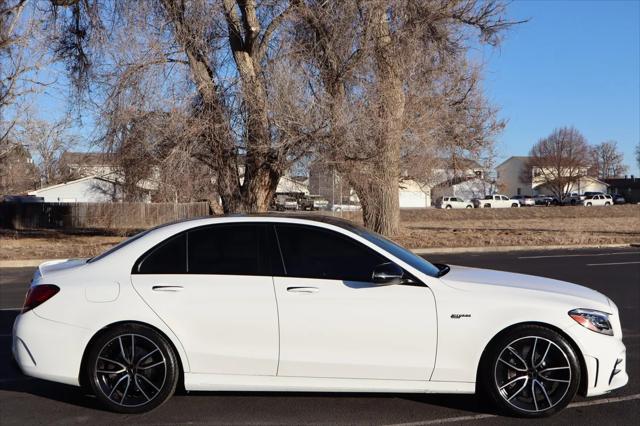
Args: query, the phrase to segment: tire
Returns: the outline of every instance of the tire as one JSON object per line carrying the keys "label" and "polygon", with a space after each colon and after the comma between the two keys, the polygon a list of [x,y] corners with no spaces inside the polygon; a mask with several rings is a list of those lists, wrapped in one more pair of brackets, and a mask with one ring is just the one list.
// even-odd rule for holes
{"label": "tire", "polygon": [[516,208],[520,206],[516,203],[514,203],[510,206],[513,208]]}
{"label": "tire", "polygon": [[563,336],[553,330],[537,325],[524,325],[512,329],[497,337],[484,354],[479,373],[480,385],[484,395],[492,401],[501,413],[508,415],[529,418],[537,418],[549,416],[565,408],[575,396],[580,382],[581,372],[580,364],[573,348]]}
{"label": "tire", "polygon": [[589,207],[592,206],[592,203],[590,202],[585,204],[587,205],[585,206]]}
{"label": "tire", "polygon": [[162,405],[174,394],[179,379],[179,366],[176,355],[170,343],[160,334],[147,326],[136,324],[122,324],[106,330],[92,342],[85,365],[85,376],[98,400],[109,410],[120,413],[133,414],[148,412]]}
{"label": "tire", "polygon": [[448,205],[444,208],[447,209],[452,209],[452,206],[450,205]]}
{"label": "tire", "polygon": [[611,204],[609,202],[605,202],[604,206],[610,206]]}
{"label": "tire", "polygon": [[487,208],[491,208],[491,204],[484,204],[484,206],[482,207]]}
{"label": "tire", "polygon": [[471,205],[467,205],[466,207],[467,209],[471,209],[474,207]]}

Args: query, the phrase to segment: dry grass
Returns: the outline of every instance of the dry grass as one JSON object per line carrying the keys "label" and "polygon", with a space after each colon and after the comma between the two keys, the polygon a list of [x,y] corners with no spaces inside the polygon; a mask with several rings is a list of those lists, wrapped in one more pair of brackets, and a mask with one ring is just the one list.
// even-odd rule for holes
{"label": "dry grass", "polygon": [[[543,208],[450,210],[427,209],[423,210],[403,210],[401,215],[402,221],[401,233],[394,239],[403,245],[412,248],[504,246],[520,245],[531,246],[555,245],[610,244],[640,242],[640,204],[608,207],[557,207]],[[27,232],[0,232],[0,260],[75,257],[87,257],[96,255],[122,240],[124,235],[98,236],[68,234],[52,231]],[[360,221],[358,214],[345,213],[344,218]]]}

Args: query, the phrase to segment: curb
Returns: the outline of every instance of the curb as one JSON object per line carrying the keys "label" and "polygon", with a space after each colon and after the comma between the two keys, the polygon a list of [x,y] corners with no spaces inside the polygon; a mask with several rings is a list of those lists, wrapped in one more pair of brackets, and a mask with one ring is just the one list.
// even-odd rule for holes
{"label": "curb", "polygon": [[[411,249],[412,252],[419,255],[436,254],[480,253],[495,253],[521,251],[567,250],[588,249],[617,248],[630,248],[628,247],[640,248],[640,243],[633,243],[629,244],[611,244],[589,245],[576,245],[568,246],[558,245],[536,246],[504,246],[480,247],[426,248]],[[24,260],[0,260],[0,268],[9,268],[36,267],[42,263],[54,259],[26,259]]]}

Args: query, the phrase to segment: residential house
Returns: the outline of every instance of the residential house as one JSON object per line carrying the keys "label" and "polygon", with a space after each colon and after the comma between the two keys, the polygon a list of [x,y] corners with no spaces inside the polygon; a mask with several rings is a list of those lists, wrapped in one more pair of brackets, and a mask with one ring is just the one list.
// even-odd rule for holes
{"label": "residential house", "polygon": [[490,182],[484,179],[477,177],[459,177],[437,184],[431,189],[431,193],[434,200],[440,197],[446,196],[457,197],[466,200],[470,200],[474,198],[484,198],[485,195],[496,193],[496,186],[494,182]]}
{"label": "residential house", "polygon": [[45,187],[29,192],[29,195],[43,198],[45,202],[104,202],[121,201],[123,196],[122,187],[117,181],[100,176],[88,176],[79,179],[60,184]]}
{"label": "residential house", "polygon": [[[549,195],[551,191],[541,172],[535,168],[529,169],[528,165],[529,157],[525,156],[512,156],[496,167],[496,178],[499,191],[509,196],[518,195],[527,195],[531,196],[541,194]],[[581,194],[585,192],[607,192],[608,184],[593,177],[588,176],[586,167],[582,177],[565,189],[569,193],[575,192]]]}
{"label": "residential house", "polygon": [[[484,180],[484,170],[477,162],[465,159],[459,159],[454,166],[451,161],[443,159],[436,159],[436,165],[424,173],[414,174],[408,170],[404,171],[398,185],[400,208],[424,208],[432,206],[432,190],[436,185],[462,178]],[[314,162],[309,169],[309,189],[311,193],[323,196],[333,204],[346,204],[358,202],[357,195],[347,182],[343,180],[334,168],[321,162]]]}
{"label": "residential house", "polygon": [[605,181],[609,186],[609,193],[622,195],[627,203],[640,203],[640,178],[635,178],[632,174],[630,177],[607,179]]}

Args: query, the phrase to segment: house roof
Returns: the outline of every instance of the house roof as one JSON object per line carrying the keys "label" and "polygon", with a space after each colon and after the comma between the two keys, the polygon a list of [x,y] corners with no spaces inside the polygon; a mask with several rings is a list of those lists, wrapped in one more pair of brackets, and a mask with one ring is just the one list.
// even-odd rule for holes
{"label": "house roof", "polygon": [[44,192],[62,187],[78,183],[83,181],[95,179],[110,183],[117,184],[117,182],[108,179],[102,176],[93,175],[89,176],[59,184],[53,185],[46,187],[40,188],[36,190],[28,192],[29,195],[36,195],[41,192]]}

